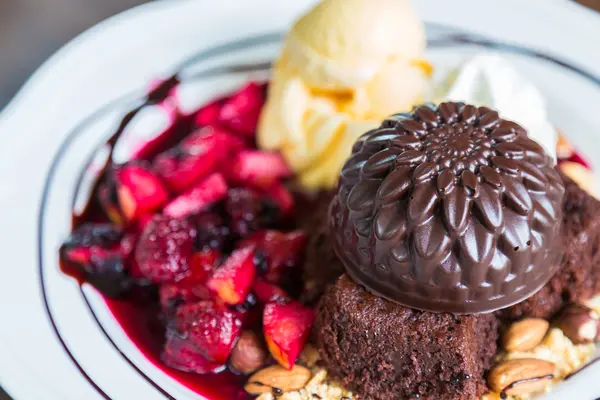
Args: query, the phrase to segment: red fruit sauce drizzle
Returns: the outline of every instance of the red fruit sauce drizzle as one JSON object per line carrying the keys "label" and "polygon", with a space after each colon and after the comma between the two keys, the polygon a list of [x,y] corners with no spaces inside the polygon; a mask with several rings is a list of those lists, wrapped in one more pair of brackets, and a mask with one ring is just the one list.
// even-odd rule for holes
{"label": "red fruit sauce drizzle", "polygon": [[[252,398],[242,389],[247,379],[229,370],[214,374],[203,375],[184,372],[170,368],[163,364],[160,357],[165,340],[165,325],[161,318],[160,305],[156,286],[135,286],[122,298],[112,298],[103,296],[105,302],[115,319],[129,338],[150,362],[165,373],[189,389],[211,400],[239,400]],[[98,189],[103,181],[102,177],[112,165],[112,154],[120,137],[128,125],[143,108],[150,105],[162,106],[173,94],[180,82],[177,76],[173,77],[153,86],[143,103],[125,115],[116,131],[104,144],[110,148],[110,158],[100,170],[87,204],[80,214],[73,213],[72,220],[73,230],[88,222],[106,223],[110,222],[103,211],[98,200]],[[133,158],[137,160],[151,160],[160,152],[173,146],[195,130],[197,113],[183,114],[176,112],[172,123],[165,131],[136,151]],[[76,279],[81,284],[86,283],[85,276],[80,269],[66,262],[61,262],[61,270]],[[302,194],[294,193],[300,205],[296,210],[297,218],[312,211],[311,202]],[[206,107],[212,107],[223,100],[217,100]],[[171,108],[165,111],[173,113]],[[173,106],[165,104],[165,108]]]}

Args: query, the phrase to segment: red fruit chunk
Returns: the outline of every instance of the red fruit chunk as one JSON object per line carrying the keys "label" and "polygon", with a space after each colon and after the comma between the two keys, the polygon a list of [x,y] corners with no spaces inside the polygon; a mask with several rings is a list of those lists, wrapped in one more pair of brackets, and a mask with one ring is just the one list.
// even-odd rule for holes
{"label": "red fruit chunk", "polygon": [[219,173],[214,173],[206,178],[187,192],[179,196],[167,204],[163,210],[164,214],[171,217],[180,219],[199,212],[225,197],[228,189],[227,184],[223,176]]}
{"label": "red fruit chunk", "polygon": [[299,302],[293,301],[287,303],[275,301],[266,304],[263,313],[263,331],[267,345],[271,354],[279,364],[288,369],[292,368],[303,348],[309,336],[314,318],[314,311],[304,306]]}
{"label": "red fruit chunk", "polygon": [[133,221],[143,214],[150,213],[162,207],[168,199],[168,193],[159,178],[151,172],[140,166],[132,165],[126,165],[119,168],[115,171],[115,180],[120,208],[125,218],[129,221]]}
{"label": "red fruit chunk", "polygon": [[162,309],[169,315],[176,307],[181,304],[210,299],[210,293],[208,289],[205,285],[206,280],[218,266],[221,260],[221,253],[216,250],[208,248],[199,252],[195,252],[192,256],[189,269],[185,276],[175,283],[163,284],[159,289],[159,293]]}
{"label": "red fruit chunk", "polygon": [[229,155],[236,154],[246,146],[245,140],[231,132],[223,128],[211,126],[207,126],[191,134],[181,142],[180,147],[187,153],[195,155],[203,152],[203,148],[209,146],[214,149],[220,159],[227,158]]}
{"label": "red fruit chunk", "polygon": [[220,264],[222,254],[217,250],[208,248],[193,254],[191,263],[190,274],[185,279],[187,280],[192,279],[195,281],[204,282]]}
{"label": "red fruit chunk", "polygon": [[228,131],[221,128],[205,127],[189,135],[177,146],[160,154],[154,161],[153,167],[165,181],[171,190],[178,193],[190,188],[202,178],[216,169],[217,165],[246,146],[244,140]]}
{"label": "red fruit chunk", "polygon": [[178,146],[159,155],[154,162],[154,168],[161,176],[173,192],[179,193],[191,187],[208,174],[217,169],[218,165],[246,146],[243,139],[221,128],[205,127],[189,135]]}
{"label": "red fruit chunk", "polygon": [[295,231],[287,233],[271,230],[258,232],[242,241],[241,246],[255,245],[257,250],[261,252],[265,259],[267,264],[266,272],[264,277],[269,282],[276,283],[280,281],[281,275],[283,269],[296,266],[301,263],[303,251],[306,244],[306,234],[302,231]]}
{"label": "red fruit chunk", "polygon": [[257,279],[254,284],[252,289],[257,298],[262,302],[265,303],[276,300],[283,300],[289,298],[284,290],[277,286],[261,279]]}
{"label": "red fruit chunk", "polygon": [[148,223],[152,221],[156,215],[157,214],[145,214],[140,216],[137,220],[136,228],[137,232],[142,232]]}
{"label": "red fruit chunk", "polygon": [[580,164],[586,168],[590,170],[591,170],[591,166],[588,160],[585,159],[579,152],[575,151],[566,161],[573,162]]}
{"label": "red fruit chunk", "polygon": [[208,280],[206,285],[216,296],[222,302],[229,305],[237,305],[243,303],[250,292],[256,275],[256,267],[254,261],[255,251],[253,247],[248,247],[235,250],[214,273]]}
{"label": "red fruit chunk", "polygon": [[201,283],[183,280],[182,282],[163,284],[159,286],[159,298],[162,310],[167,316],[171,316],[180,305],[185,304],[193,303],[204,300],[210,300],[210,294],[207,288]]}
{"label": "red fruit chunk", "polygon": [[106,257],[109,251],[96,246],[92,247],[81,247],[69,249],[65,249],[63,252],[63,260],[74,263],[86,268],[86,269],[91,267],[91,260],[93,256],[100,257]]}
{"label": "red fruit chunk", "polygon": [[280,153],[264,152],[256,150],[243,150],[237,154],[231,165],[229,175],[231,179],[237,183],[265,189],[269,188],[281,179],[290,177],[292,173]]}
{"label": "red fruit chunk", "polygon": [[224,125],[236,131],[251,137],[255,135],[259,117],[266,98],[264,86],[254,83],[250,83],[228,99],[227,99],[221,108],[219,115],[219,121]]}
{"label": "red fruit chunk", "polygon": [[140,237],[135,253],[135,260],[138,264],[139,272],[148,280],[153,283],[161,283],[174,282],[183,278],[188,272],[196,234],[195,229],[185,220],[172,219],[166,216],[157,216],[147,224]]}
{"label": "red fruit chunk", "polygon": [[222,100],[217,100],[206,105],[201,108],[196,112],[195,119],[195,126],[204,126],[216,124],[218,120],[221,107]]}
{"label": "red fruit chunk", "polygon": [[221,364],[226,362],[241,332],[242,322],[238,313],[218,305],[211,301],[203,301],[195,303],[182,305],[178,308],[175,315],[175,324],[176,330],[192,344],[196,347],[201,354],[208,360],[212,362]]}
{"label": "red fruit chunk", "polygon": [[207,146],[201,149],[198,154],[187,154],[177,147],[162,153],[156,157],[153,167],[166,183],[172,192],[179,193],[191,187],[206,175],[214,170],[218,162],[217,153]]}
{"label": "red fruit chunk", "polygon": [[174,329],[168,329],[166,335],[166,342],[161,357],[162,360],[167,366],[181,371],[199,374],[207,374],[219,372],[225,368],[224,363],[218,363],[209,361],[197,347],[186,336],[181,334]]}
{"label": "red fruit chunk", "polygon": [[283,184],[279,183],[274,183],[271,187],[267,189],[265,193],[268,198],[280,209],[283,216],[288,216],[292,214],[294,209],[294,200],[291,194]]}

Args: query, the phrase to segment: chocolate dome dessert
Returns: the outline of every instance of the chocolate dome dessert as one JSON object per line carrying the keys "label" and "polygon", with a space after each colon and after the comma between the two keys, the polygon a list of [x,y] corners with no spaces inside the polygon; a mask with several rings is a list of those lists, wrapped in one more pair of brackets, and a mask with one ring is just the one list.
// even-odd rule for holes
{"label": "chocolate dome dessert", "polygon": [[539,144],[529,138],[525,129],[513,122],[501,119],[496,111],[483,107],[478,108],[460,103],[444,103],[439,106],[419,106],[413,113],[396,115],[384,121],[381,127],[362,136],[354,146],[352,155],[342,170],[337,195],[332,204],[331,221],[335,250],[351,277],[370,291],[407,307],[435,312],[482,313],[510,306],[532,295],[550,279],[558,267],[560,226],[564,188],[561,178],[553,168],[553,160]]}

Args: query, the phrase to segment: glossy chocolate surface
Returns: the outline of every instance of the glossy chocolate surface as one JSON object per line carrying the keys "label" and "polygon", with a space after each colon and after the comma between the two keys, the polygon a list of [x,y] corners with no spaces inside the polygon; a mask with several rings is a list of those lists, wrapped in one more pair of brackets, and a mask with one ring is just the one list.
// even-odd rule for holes
{"label": "glossy chocolate surface", "polygon": [[536,142],[528,138],[526,130],[514,122],[501,119],[496,111],[483,107],[478,108],[460,103],[444,103],[439,106],[420,106],[410,114],[398,114],[384,121],[380,127],[363,135],[354,146],[352,155],[342,170],[337,195],[333,202],[330,219],[337,254],[342,260],[349,275],[372,292],[408,307],[435,312],[470,313],[488,312],[514,304],[533,294],[550,279],[558,267],[560,222],[562,218],[563,182],[553,167],[553,161]]}

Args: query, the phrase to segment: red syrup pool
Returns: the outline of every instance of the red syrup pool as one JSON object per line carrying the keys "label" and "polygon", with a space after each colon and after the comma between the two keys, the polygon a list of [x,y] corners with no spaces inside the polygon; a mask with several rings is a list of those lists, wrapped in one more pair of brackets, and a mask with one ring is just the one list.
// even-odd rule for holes
{"label": "red syrup pool", "polygon": [[[242,389],[247,378],[226,368],[218,373],[204,375],[182,371],[168,367],[160,358],[165,342],[166,318],[161,310],[157,285],[146,285],[128,282],[124,295],[119,294],[120,288],[110,296],[103,295],[106,305],[127,336],[149,362],[185,387],[210,400],[239,400],[252,398]],[[111,156],[102,168],[96,168],[98,176],[90,193],[89,200],[84,208],[78,214],[74,212],[72,224],[74,230],[88,223],[110,224],[111,220],[107,216],[106,208],[102,206],[99,194],[100,187],[109,185],[109,172],[112,167],[112,153],[121,135],[140,110],[149,105],[156,105],[160,106],[173,97],[174,91],[179,82],[176,76],[154,87],[148,95],[144,103],[125,115],[116,132],[105,142],[111,151]],[[215,101],[194,113],[186,115],[176,113],[171,125],[162,133],[139,148],[132,157],[137,161],[151,163],[157,154],[175,146],[198,128],[198,121],[211,118],[216,106],[225,102],[229,98],[223,98]],[[296,222],[304,221],[305,217],[312,214],[316,203],[323,204],[324,197],[328,199],[328,194],[317,196],[313,199],[299,193],[293,193],[293,198],[296,203]],[[61,270],[76,279],[80,284],[89,283],[96,287],[100,287],[83,269],[61,259]],[[291,274],[294,287],[284,286],[289,294],[298,293],[302,283],[295,274]],[[126,270],[129,275],[132,269],[131,258],[124,258],[123,264],[129,264]],[[240,135],[246,142],[250,141],[247,130]],[[266,86],[253,84],[262,90],[266,95]],[[139,229],[129,226],[124,231],[135,230],[139,233]],[[254,108],[248,111],[257,115],[257,110]],[[128,276],[127,281],[135,280]],[[298,225],[292,220],[291,225]],[[286,225],[287,229],[294,227]]]}
{"label": "red syrup pool", "polygon": [[156,291],[150,288],[140,288],[127,299],[112,299],[105,297],[105,302],[115,318],[129,338],[152,364],[177,381],[191,390],[211,400],[236,400],[249,399],[250,397],[243,389],[245,378],[227,370],[217,374],[202,375],[175,370],[164,365],[161,361],[160,356],[164,342],[165,334],[164,323],[159,319],[160,311]]}

